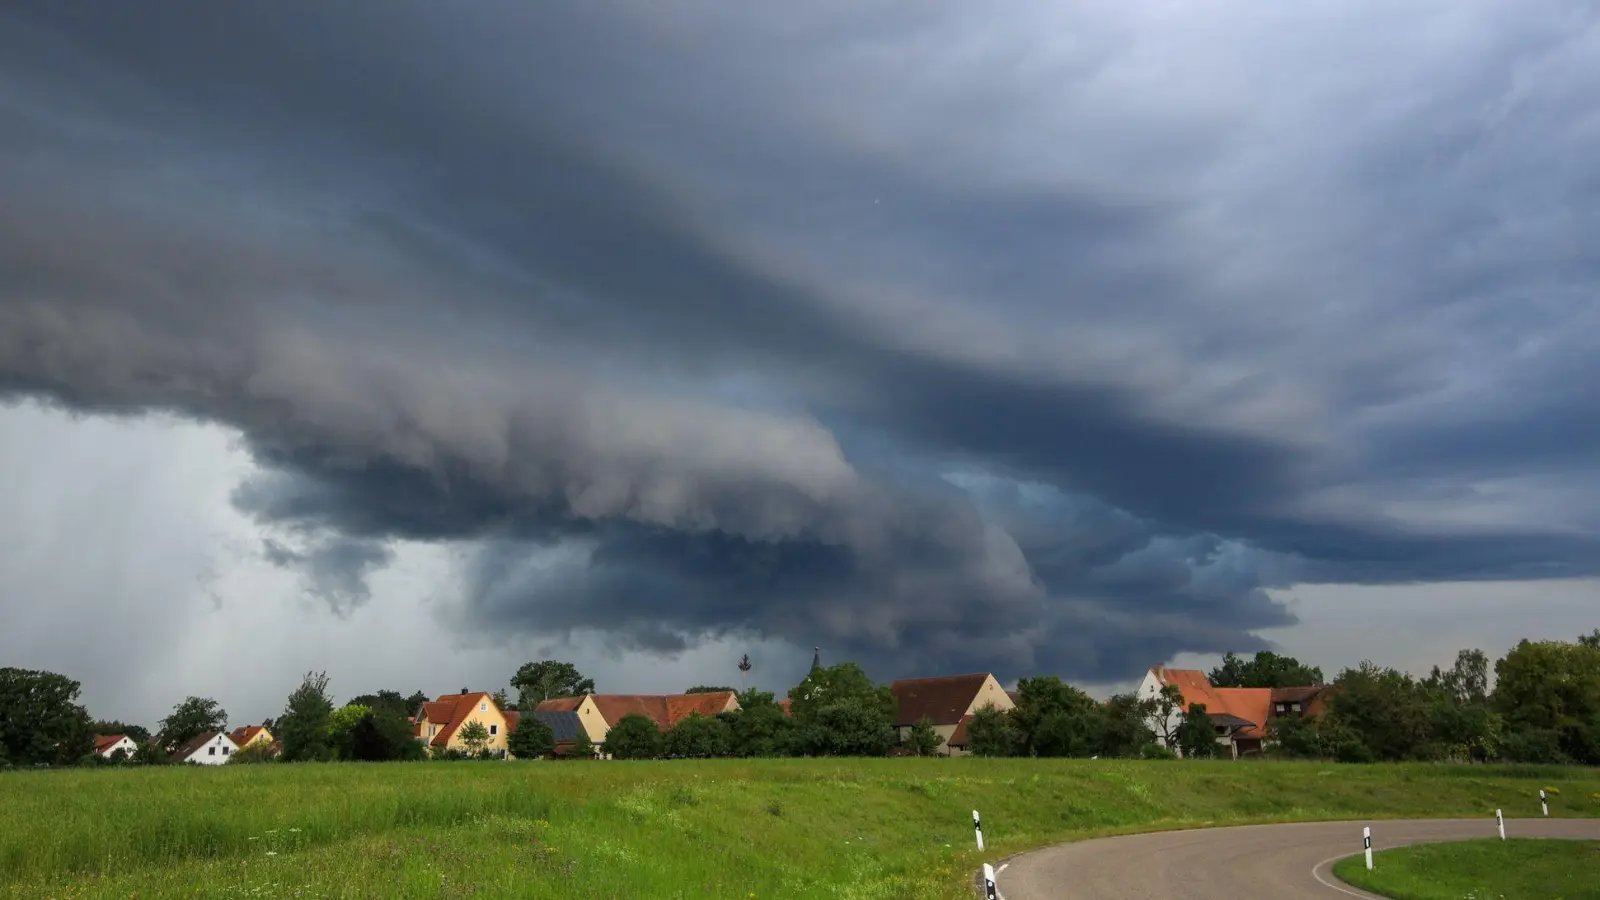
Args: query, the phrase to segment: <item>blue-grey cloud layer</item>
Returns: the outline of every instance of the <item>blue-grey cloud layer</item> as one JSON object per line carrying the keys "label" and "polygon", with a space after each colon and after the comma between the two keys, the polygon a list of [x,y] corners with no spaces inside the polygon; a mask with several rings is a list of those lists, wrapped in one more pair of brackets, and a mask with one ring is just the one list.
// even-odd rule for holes
{"label": "blue-grey cloud layer", "polygon": [[624,645],[670,651],[709,634],[755,632],[871,659],[882,675],[956,667],[1114,677],[1176,652],[1253,648],[1251,630],[1291,621],[1263,590],[1296,582],[1578,576],[1600,571],[1600,366],[1599,30],[1588,4],[1314,4],[1098,14],[1025,4],[819,3],[779,11],[717,4],[284,3],[249,10],[210,4],[13,4],[0,24],[0,388],[98,412],[172,409],[241,428],[266,471],[235,495],[241,510],[303,533],[306,549],[267,547],[342,607],[358,602],[389,538],[469,545],[466,627],[540,633],[599,627]]}

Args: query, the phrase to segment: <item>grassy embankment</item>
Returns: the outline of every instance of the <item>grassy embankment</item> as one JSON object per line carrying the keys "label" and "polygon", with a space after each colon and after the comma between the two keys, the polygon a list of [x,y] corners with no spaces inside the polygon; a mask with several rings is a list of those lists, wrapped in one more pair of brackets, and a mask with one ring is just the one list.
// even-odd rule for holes
{"label": "grassy embankment", "polygon": [[[1600,816],[1600,771],[1579,769],[970,759],[966,760],[806,760],[639,763],[487,763],[220,767],[0,773],[0,897],[165,897],[184,896],[644,898],[704,897],[911,900],[970,897],[969,876],[981,861],[1072,838],[1143,830],[1286,820],[1479,815],[1500,806],[1510,814],[1536,809],[1538,787],[1559,787],[1556,815]],[[969,814],[983,812],[988,853],[975,852]]]}
{"label": "grassy embankment", "polygon": [[1506,841],[1491,839],[1456,843],[1412,846],[1376,853],[1374,871],[1368,872],[1359,856],[1336,864],[1334,871],[1339,878],[1359,887],[1398,900],[1460,900],[1465,897],[1486,900],[1600,900],[1600,843],[1587,841],[1517,839]]}

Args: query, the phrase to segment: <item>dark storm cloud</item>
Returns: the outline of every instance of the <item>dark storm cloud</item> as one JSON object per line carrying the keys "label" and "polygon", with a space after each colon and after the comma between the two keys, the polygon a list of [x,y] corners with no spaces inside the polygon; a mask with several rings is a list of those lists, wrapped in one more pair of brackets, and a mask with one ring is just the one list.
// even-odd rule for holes
{"label": "dark storm cloud", "polygon": [[[629,646],[669,653],[714,634],[768,635],[869,657],[883,676],[954,666],[1113,678],[1175,653],[1259,647],[1250,631],[1293,621],[1265,592],[1297,582],[1578,576],[1600,571],[1592,488],[1595,462],[1596,252],[1573,236],[1600,232],[1596,141],[1573,117],[1591,104],[1598,32],[1579,7],[1544,3],[1511,21],[1467,4],[1443,31],[1420,13],[1376,45],[1361,5],[1311,5],[1281,21],[1229,10],[1232,37],[1213,46],[1129,10],[1097,17],[1019,7],[1006,16],[953,4],[815,4],[777,16],[708,5],[285,3],[265,7],[20,4],[0,19],[0,387],[103,413],[165,408],[240,428],[263,468],[233,498],[239,509],[306,542],[264,547],[338,610],[361,603],[392,539],[476,545],[464,582],[469,626],[506,632],[605,631]],[[1488,482],[1534,477],[1539,489]]]}

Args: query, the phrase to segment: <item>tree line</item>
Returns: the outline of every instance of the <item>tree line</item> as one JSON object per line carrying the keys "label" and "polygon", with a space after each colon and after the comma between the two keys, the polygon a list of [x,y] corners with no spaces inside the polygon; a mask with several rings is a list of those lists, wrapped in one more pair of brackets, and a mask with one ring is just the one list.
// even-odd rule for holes
{"label": "tree line", "polygon": [[[1600,629],[1573,641],[1523,641],[1493,664],[1481,650],[1462,650],[1447,670],[1436,666],[1423,678],[1365,661],[1339,672],[1324,691],[1321,714],[1277,717],[1268,724],[1267,756],[1347,761],[1454,760],[1600,765]],[[930,755],[941,739],[926,720],[898,735],[893,695],[853,661],[814,669],[788,693],[788,714],[770,691],[736,690],[740,709],[712,716],[693,715],[665,731],[646,715],[623,716],[606,735],[604,751],[617,759],[806,756]],[[1013,710],[980,709],[968,724],[969,750],[979,756],[1087,757],[1202,758],[1225,752],[1203,706],[1186,707],[1175,688],[1149,699],[1121,693],[1101,702],[1053,675],[1020,679]],[[156,763],[192,737],[227,727],[227,712],[209,698],[187,697],[162,721],[154,735],[137,725],[111,720],[94,721],[77,701],[80,685],[62,674],[0,668],[0,765],[65,765],[103,762],[91,751],[94,734],[127,733],[140,747],[129,762]],[[313,672],[288,696],[282,715],[262,722],[281,741],[281,761],[414,760],[427,756],[411,721],[429,696],[387,690],[357,696],[336,708],[326,674]],[[595,682],[564,661],[547,660],[523,665],[494,699],[504,710],[532,709],[542,700],[596,692]],[[1246,658],[1229,654],[1209,677],[1219,687],[1287,687],[1323,683],[1323,672],[1286,656],[1265,652]],[[548,755],[555,745],[550,728],[529,715],[509,737],[512,755],[525,759]],[[459,733],[469,752],[440,757],[487,756],[488,731],[470,724]],[[235,755],[239,763],[264,760],[268,749],[257,745]],[[589,755],[588,738],[582,735],[573,755]],[[697,685],[691,692],[732,689]]]}

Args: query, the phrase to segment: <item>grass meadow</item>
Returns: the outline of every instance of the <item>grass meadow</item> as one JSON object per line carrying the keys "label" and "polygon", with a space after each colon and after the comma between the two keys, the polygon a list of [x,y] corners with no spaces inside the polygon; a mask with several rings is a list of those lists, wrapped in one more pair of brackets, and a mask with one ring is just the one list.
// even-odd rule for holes
{"label": "grass meadow", "polygon": [[1335,866],[1335,874],[1347,882],[1397,900],[1591,900],[1600,900],[1600,843],[1589,841],[1518,839],[1506,841],[1489,839],[1455,843],[1412,846],[1377,853],[1375,871],[1368,872],[1362,859],[1347,859]]}
{"label": "grass meadow", "polygon": [[[1518,767],[1144,761],[853,759],[835,760],[349,764],[139,768],[0,772],[0,897],[84,898],[245,897],[358,898],[728,898],[910,900],[971,897],[971,875],[981,862],[1072,838],[1157,829],[1294,820],[1483,815],[1500,806],[1510,815],[1537,815],[1537,790],[1551,787],[1554,815],[1600,816],[1600,770]],[[983,813],[987,853],[977,854],[970,819],[974,807]]]}

